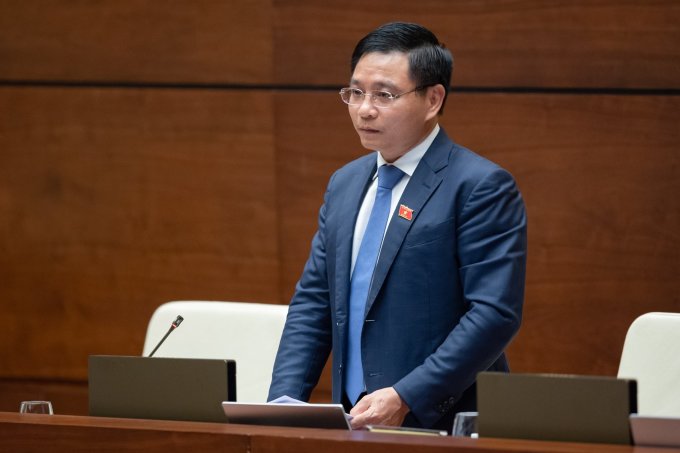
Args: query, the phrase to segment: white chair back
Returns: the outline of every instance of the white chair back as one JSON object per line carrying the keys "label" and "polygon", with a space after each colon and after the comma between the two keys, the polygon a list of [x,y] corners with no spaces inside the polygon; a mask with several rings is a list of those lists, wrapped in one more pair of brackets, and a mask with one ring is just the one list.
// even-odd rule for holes
{"label": "white chair back", "polygon": [[626,336],[618,374],[619,378],[632,378],[637,380],[638,396],[638,413],[647,416],[669,416],[680,417],[680,313],[669,313],[651,312],[638,317],[630,326]]}
{"label": "white chair back", "polygon": [[164,336],[177,316],[181,315],[184,319],[180,326],[171,334],[155,353],[154,357],[200,358],[232,359],[236,361],[236,372],[237,402],[265,402],[268,394],[274,362],[288,310],[287,306],[270,304],[231,302],[185,301],[167,302],[158,307],[152,316],[147,329],[143,355],[147,356]]}

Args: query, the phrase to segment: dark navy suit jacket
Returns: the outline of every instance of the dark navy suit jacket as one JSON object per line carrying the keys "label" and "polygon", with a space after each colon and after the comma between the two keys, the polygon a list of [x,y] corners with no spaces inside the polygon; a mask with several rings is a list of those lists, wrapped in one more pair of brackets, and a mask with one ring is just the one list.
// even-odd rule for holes
{"label": "dark navy suit jacket", "polygon": [[[399,205],[390,220],[369,293],[362,336],[362,358],[367,392],[393,386],[411,410],[404,425],[450,428],[454,413],[475,408],[474,383],[478,372],[486,370],[508,370],[504,350],[520,327],[523,300],[527,241],[524,203],[512,176],[497,165],[454,143],[441,130],[415,170],[398,204],[413,210],[410,219],[398,216]],[[312,242],[311,252],[293,297],[274,368],[269,400],[283,395],[308,400],[332,349],[333,402],[340,402],[343,390],[343,367],[346,351],[350,272],[354,225],[362,200],[376,168],[376,155],[372,153],[347,164],[331,177],[319,215],[317,231]]]}

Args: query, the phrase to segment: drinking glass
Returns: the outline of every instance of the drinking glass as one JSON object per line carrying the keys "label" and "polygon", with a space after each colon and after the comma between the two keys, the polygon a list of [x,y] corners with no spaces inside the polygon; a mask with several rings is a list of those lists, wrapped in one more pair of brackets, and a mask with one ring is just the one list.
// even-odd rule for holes
{"label": "drinking glass", "polygon": [[476,438],[478,433],[477,428],[477,424],[478,412],[460,412],[455,415],[452,431],[452,436],[465,437],[471,437]]}
{"label": "drinking glass", "polygon": [[20,413],[29,414],[27,413],[36,414],[44,414],[53,415],[53,410],[52,405],[50,401],[22,401],[20,407]]}

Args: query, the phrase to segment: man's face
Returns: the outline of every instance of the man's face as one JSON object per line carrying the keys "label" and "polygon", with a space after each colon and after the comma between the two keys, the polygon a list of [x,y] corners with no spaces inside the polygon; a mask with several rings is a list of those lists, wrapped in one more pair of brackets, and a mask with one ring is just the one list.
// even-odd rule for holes
{"label": "man's face", "polygon": [[[436,115],[428,96],[413,92],[396,99],[389,108],[378,108],[374,106],[371,96],[366,96],[360,105],[348,105],[350,115],[363,146],[368,149],[379,150],[386,161],[393,162],[424,139],[434,125]],[[363,55],[356,66],[349,86],[368,92],[375,90],[387,91],[395,95],[413,90],[417,85],[409,78],[409,64],[407,54],[400,52],[382,53],[374,52]]]}

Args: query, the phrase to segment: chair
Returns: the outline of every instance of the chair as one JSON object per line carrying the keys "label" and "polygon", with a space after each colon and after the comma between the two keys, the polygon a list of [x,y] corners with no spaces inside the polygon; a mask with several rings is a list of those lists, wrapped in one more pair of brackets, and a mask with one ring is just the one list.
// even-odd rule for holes
{"label": "chair", "polygon": [[288,306],[254,303],[191,301],[175,301],[162,304],[156,309],[151,318],[147,330],[143,351],[143,355],[147,356],[167,332],[173,322],[179,314],[185,319],[180,326],[170,335],[154,355],[154,357],[205,358],[232,359],[236,361],[236,372],[237,402],[265,402],[268,394],[274,362],[288,310]]}
{"label": "chair", "polygon": [[630,326],[625,339],[622,355],[617,377],[637,379],[638,397],[638,414],[648,416],[667,416],[680,417],[680,314],[653,312],[638,317]]}

